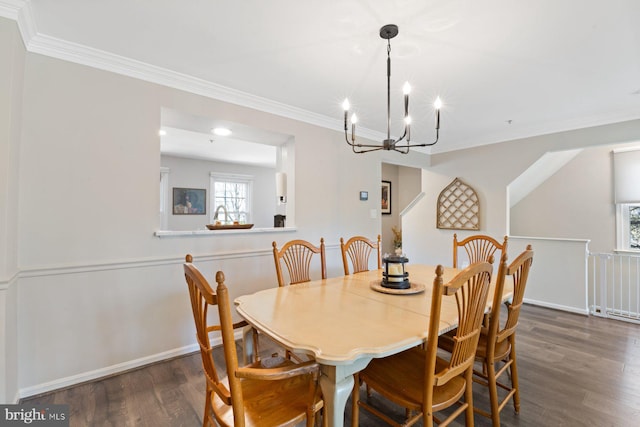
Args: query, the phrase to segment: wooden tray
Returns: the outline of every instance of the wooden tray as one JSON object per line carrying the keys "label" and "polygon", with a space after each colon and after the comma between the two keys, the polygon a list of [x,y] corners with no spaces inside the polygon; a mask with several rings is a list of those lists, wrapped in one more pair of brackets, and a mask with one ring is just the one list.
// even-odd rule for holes
{"label": "wooden tray", "polygon": [[383,287],[380,280],[377,280],[370,283],[370,288],[378,292],[389,294],[398,295],[410,295],[419,293],[424,292],[426,288],[424,284],[410,282],[410,287],[407,289],[396,289]]}
{"label": "wooden tray", "polygon": [[226,224],[222,225],[208,224],[205,226],[210,230],[220,230],[241,229],[248,229],[252,228],[254,224]]}

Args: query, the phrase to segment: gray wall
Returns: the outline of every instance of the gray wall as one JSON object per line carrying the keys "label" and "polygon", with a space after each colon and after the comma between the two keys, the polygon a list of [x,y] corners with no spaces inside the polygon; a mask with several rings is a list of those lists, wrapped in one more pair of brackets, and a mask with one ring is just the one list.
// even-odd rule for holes
{"label": "gray wall", "polygon": [[[357,234],[375,237],[381,230],[379,211],[381,163],[422,168],[422,188],[425,196],[403,220],[403,246],[412,262],[449,263],[452,231],[435,229],[435,198],[457,175],[480,193],[482,233],[500,236],[508,232],[506,186],[546,151],[640,140],[640,120],[435,155],[378,153],[356,156],[348,149],[340,132],[124,76],[31,53],[26,54],[14,22],[0,19],[0,52],[5,59],[0,65],[0,167],[0,214],[7,224],[0,235],[0,281],[0,313],[6,321],[0,335],[0,380],[2,401],[14,401],[16,396],[39,393],[195,350],[194,329],[180,263],[189,252],[210,279],[216,270],[224,270],[233,297],[276,285],[270,242],[299,238],[319,242],[320,236],[326,238],[329,276],[342,272],[337,239]],[[160,227],[158,179],[160,164],[160,143],[158,135],[163,107],[289,134],[295,136],[295,179],[289,197],[295,199],[295,230],[254,234],[157,238],[154,234]],[[369,201],[361,202],[357,194],[369,190]],[[531,216],[538,215],[538,208],[526,210]],[[596,219],[591,220],[595,228],[602,224]]]}
{"label": "gray wall", "polygon": [[613,203],[613,175],[611,151],[615,146],[586,148],[575,158],[512,208],[510,215],[510,233],[514,235],[527,236],[541,236],[559,238],[569,238],[590,239],[589,250],[596,252],[610,252],[616,249],[616,240],[615,207]]}
{"label": "gray wall", "polygon": [[[435,228],[437,196],[444,187],[458,177],[475,189],[479,197],[480,207],[480,233],[487,234],[500,238],[509,232],[508,220],[509,214],[507,186],[546,152],[583,148],[593,148],[616,144],[637,143],[640,139],[640,120],[631,121],[540,136],[482,147],[433,155],[431,165],[423,171],[422,187],[425,195],[408,217],[403,218],[403,228],[412,230],[411,234],[403,237],[403,246],[409,257],[423,262],[451,264],[451,252],[441,248],[451,248],[453,234],[457,233],[462,238],[477,231],[443,230]],[[533,193],[529,202],[522,200],[515,211],[518,230],[524,233],[535,233],[533,237],[549,237],[541,233],[551,233],[563,237],[592,239],[597,249],[610,250],[615,234],[615,221],[611,195],[611,180],[606,166],[608,159],[587,152],[575,158],[575,162],[589,162],[583,164],[571,162],[556,174],[550,184],[543,184],[540,188],[547,188],[562,179],[564,183],[551,195],[547,191],[543,197]],[[548,223],[545,227],[533,229],[533,224]],[[523,203],[527,203],[526,213],[523,212]],[[579,212],[583,217],[575,219]],[[580,199],[579,205],[572,206]]]}
{"label": "gray wall", "polygon": [[14,401],[18,384],[17,365],[18,361],[17,336],[17,306],[18,242],[18,168],[20,156],[20,144],[22,120],[22,95],[24,80],[25,52],[18,29],[14,22],[0,18],[0,55],[2,59],[0,67],[0,402]]}
{"label": "gray wall", "polygon": [[207,215],[174,215],[169,211],[168,224],[168,230],[197,230],[204,229],[206,225],[210,223],[211,214],[210,209],[210,199],[211,195],[210,182],[210,172],[250,175],[254,178],[252,195],[253,215],[252,222],[256,228],[274,227],[274,216],[277,212],[277,207],[275,183],[275,168],[269,168],[227,163],[213,162],[201,160],[188,159],[162,155],[161,160],[161,166],[170,168],[169,181],[169,197],[171,201],[173,187],[206,189]]}
{"label": "gray wall", "polygon": [[[8,320],[0,338],[0,356],[7,372],[3,401],[14,401],[16,396],[31,395],[196,350],[193,326],[181,264],[189,252],[210,279],[216,270],[224,270],[233,296],[277,285],[270,244],[300,238],[316,242],[326,238],[328,275],[339,275],[342,269],[338,243],[341,236],[361,235],[376,236],[380,231],[379,215],[372,219],[371,212],[379,209],[380,166],[392,153],[353,156],[339,132],[128,77],[32,53],[26,53],[12,21],[0,20],[1,49],[16,61],[0,64],[0,87],[5,93],[17,80],[22,91],[14,92],[0,112],[1,149],[18,148],[20,154],[10,156],[16,164],[0,177],[0,182],[11,197],[0,200],[0,212],[14,231],[0,236],[4,252],[11,261],[5,269],[0,297],[0,314]],[[160,228],[158,178],[161,163],[159,133],[162,107],[293,135],[295,139],[295,182],[289,184],[289,198],[295,202],[295,229],[248,234],[167,237],[161,239],[153,234]],[[414,153],[401,159],[408,166],[428,164],[428,156]],[[362,202],[357,198],[360,190],[370,191],[370,201]]]}
{"label": "gray wall", "polygon": [[394,235],[392,227],[402,230],[401,212],[421,193],[421,168],[406,167],[395,164],[382,163],[382,180],[391,181],[392,199],[392,207],[390,215],[382,215],[382,253],[394,253]]}

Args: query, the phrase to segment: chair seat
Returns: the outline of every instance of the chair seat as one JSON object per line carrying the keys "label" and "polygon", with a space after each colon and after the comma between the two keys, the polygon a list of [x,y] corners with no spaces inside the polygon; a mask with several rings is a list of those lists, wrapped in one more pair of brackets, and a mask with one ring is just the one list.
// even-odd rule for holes
{"label": "chair seat", "polygon": [[[504,359],[508,355],[511,350],[511,346],[509,340],[503,340],[502,342],[496,343],[494,351],[494,361],[498,361]],[[485,359],[487,356],[487,338],[488,338],[486,334],[481,334],[479,338],[478,347],[477,346],[476,357],[478,359]]]}
{"label": "chair seat", "polygon": [[[511,350],[511,346],[508,340],[505,340],[495,345],[494,361],[498,361],[503,359],[508,355]],[[439,336],[438,347],[448,352],[451,352],[453,347],[453,338],[455,335],[455,330]],[[476,359],[483,360],[487,357],[487,336],[484,330],[483,330],[480,335],[476,352]]]}
{"label": "chair seat", "polygon": [[[274,381],[243,379],[241,383],[244,403],[245,421],[245,426],[293,426],[305,420],[305,412],[308,401],[311,380],[309,376],[296,376],[290,378]],[[223,422],[229,426],[234,426],[234,420],[232,406],[224,404],[217,394],[212,393],[212,404],[216,413],[220,414]],[[320,387],[317,389],[313,412],[314,413],[321,409],[323,405]],[[287,360],[271,367],[293,365],[292,361]],[[223,383],[228,387],[228,381],[224,378]],[[258,365],[250,365],[257,367],[265,367]]]}
{"label": "chair seat", "polygon": [[[425,378],[424,371],[426,352],[417,347],[388,357],[372,360],[365,370],[360,373],[360,377],[370,386],[388,399],[393,401],[406,408],[417,411],[421,411],[425,387]],[[464,394],[466,384],[463,377],[458,376],[441,386],[434,387],[433,402],[433,411],[435,412],[450,406]],[[448,362],[439,358],[436,361],[436,372],[448,367]],[[379,387],[382,383],[385,387]]]}

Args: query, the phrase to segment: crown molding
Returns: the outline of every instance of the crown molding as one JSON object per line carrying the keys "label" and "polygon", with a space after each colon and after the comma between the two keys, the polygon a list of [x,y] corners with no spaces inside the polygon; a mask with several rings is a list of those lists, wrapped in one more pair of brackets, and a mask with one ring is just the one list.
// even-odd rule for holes
{"label": "crown molding", "polygon": [[10,19],[16,20],[18,19],[18,15],[21,9],[24,8],[26,2],[23,0],[0,0],[0,16]]}
{"label": "crown molding", "polygon": [[161,85],[181,90],[227,102],[303,121],[321,126],[335,129],[339,129],[339,120],[331,118],[271,100],[220,85],[215,83],[129,58],[42,34],[36,34],[25,44],[29,52],[36,53],[72,62]]}
{"label": "crown molding", "polygon": [[[146,63],[130,58],[41,34],[35,34],[27,45],[27,51],[76,63],[176,89],[218,100],[269,113],[337,131],[343,131],[343,122],[339,119],[329,117],[221,85],[202,79]],[[360,136],[380,141],[386,137],[383,133],[361,128],[359,132]]]}
{"label": "crown molding", "polygon": [[28,47],[28,43],[36,34],[35,22],[34,20],[30,1],[26,0],[0,0],[0,16],[16,21],[25,47]]}
{"label": "crown molding", "polygon": [[[0,0],[0,15],[17,21],[27,51],[99,69],[199,95],[303,122],[336,131],[344,131],[341,119],[329,117],[296,107],[217,84],[212,82],[149,64],[136,60],[61,39],[38,33],[34,18],[30,0]],[[363,138],[374,140],[382,140],[386,138],[385,134],[365,128],[359,128],[359,135]]]}

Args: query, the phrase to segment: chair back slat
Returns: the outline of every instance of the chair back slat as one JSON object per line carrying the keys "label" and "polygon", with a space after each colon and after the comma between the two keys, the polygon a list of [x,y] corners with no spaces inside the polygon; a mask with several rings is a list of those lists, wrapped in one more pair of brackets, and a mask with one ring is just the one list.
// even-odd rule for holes
{"label": "chair back slat", "polygon": [[311,281],[311,263],[314,256],[320,254],[321,273],[322,279],[326,279],[326,266],[324,238],[321,238],[320,247],[317,247],[309,242],[304,240],[293,240],[288,242],[279,250],[275,241],[272,244],[277,277],[279,286],[285,286],[286,284],[282,270],[282,261],[285,265],[289,276],[289,284],[296,284]]}
{"label": "chair back slat", "polygon": [[381,253],[380,234],[375,242],[363,236],[356,236],[352,237],[345,243],[343,238],[340,239],[341,250],[345,275],[349,275],[349,264],[348,260],[350,260],[353,268],[353,273],[363,272],[369,270],[369,259],[371,254],[375,249],[377,256],[377,269],[381,268]]}
{"label": "chair back slat", "polygon": [[482,261],[489,261],[490,257],[495,256],[496,251],[501,250],[504,254],[507,250],[508,236],[505,236],[503,243],[498,242],[497,240],[490,236],[484,235],[476,235],[470,236],[461,241],[457,241],[457,234],[454,234],[453,249],[453,267],[458,269],[460,263],[458,254],[458,250],[460,247],[464,248],[470,265],[471,264]]}
{"label": "chair back slat", "polygon": [[[476,360],[482,363],[483,371],[474,371],[474,376],[479,378],[478,383],[488,386],[489,396],[490,412],[478,407],[475,412],[492,419],[493,425],[500,425],[500,412],[512,398],[515,411],[519,413],[520,403],[520,397],[518,379],[517,359],[515,351],[515,340],[518,321],[528,277],[533,260],[533,251],[530,244],[526,249],[509,265],[507,265],[507,254],[503,252],[498,272],[492,308],[488,320],[488,327],[482,330],[481,340],[483,344],[478,350]],[[507,316],[503,323],[501,319],[504,288],[510,280],[513,286],[510,300],[505,303],[507,307]],[[510,384],[506,381],[500,381],[500,377],[505,373],[509,376]],[[497,394],[500,389],[502,394]]]}
{"label": "chair back slat", "polygon": [[201,356],[203,364],[203,368],[207,382],[207,387],[214,390],[221,400],[231,406],[231,393],[220,379],[212,354],[213,348],[209,336],[209,332],[213,327],[219,325],[208,325],[208,307],[218,305],[218,297],[209,285],[207,281],[198,269],[192,263],[192,258],[188,254],[187,261],[184,265],[184,272],[189,292],[196,330],[197,339],[200,349]]}
{"label": "chair back slat", "polygon": [[512,278],[513,282],[513,295],[510,302],[507,305],[507,317],[503,327],[497,334],[496,342],[502,342],[511,335],[514,334],[518,324],[520,311],[522,304],[530,270],[532,265],[534,253],[530,244],[525,251],[520,254],[508,267],[506,274]]}
{"label": "chair back slat", "polygon": [[[444,286],[444,295],[455,295],[456,306],[458,314],[458,325],[453,340],[453,346],[447,368],[437,373],[434,378],[434,385],[445,383],[451,378],[461,374],[466,370],[472,368],[476,351],[489,291],[493,267],[491,263],[482,261],[472,264],[464,270],[457,274],[449,283]],[[428,351],[436,353],[438,348],[438,339],[428,340]]]}
{"label": "chair back slat", "polygon": [[218,310],[220,321],[222,339],[226,365],[227,375],[231,396],[235,427],[244,427],[245,423],[244,406],[244,400],[240,380],[236,375],[239,366],[235,342],[234,329],[234,324],[232,319],[231,306],[229,299],[228,290],[224,282],[225,278],[223,272],[219,271],[216,274],[216,279],[217,285],[216,292],[218,299]]}

